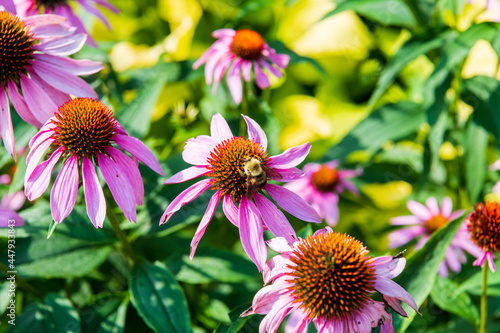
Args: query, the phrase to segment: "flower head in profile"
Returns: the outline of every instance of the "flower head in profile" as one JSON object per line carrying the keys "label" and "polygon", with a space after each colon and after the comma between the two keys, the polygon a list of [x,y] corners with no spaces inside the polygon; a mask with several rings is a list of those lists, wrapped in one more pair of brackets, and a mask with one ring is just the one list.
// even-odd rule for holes
{"label": "flower head in profile", "polygon": [[88,35],[87,44],[96,47],[97,45],[85,28],[81,20],[74,12],[70,5],[72,3],[79,3],[84,9],[98,18],[105,24],[107,28],[111,30],[111,26],[106,18],[96,6],[101,6],[110,10],[116,14],[120,13],[118,9],[106,0],[16,0],[16,5],[17,15],[21,17],[36,15],[40,13],[49,14],[54,14],[62,16],[67,19],[71,26],[75,27],[77,33],[83,33]]}
{"label": "flower head in profile", "polygon": [[481,203],[477,204],[472,212],[466,219],[467,229],[473,242],[480,248],[480,255],[476,256],[479,258],[472,264],[475,266],[479,266],[483,267],[486,259],[492,272],[496,272],[496,267],[493,259],[497,259],[494,255],[495,253],[500,251],[500,203],[487,201],[485,204]]}
{"label": "flower head in profile", "polygon": [[[0,202],[0,227],[7,227],[10,220],[14,220],[16,226],[20,226],[25,224],[23,219],[16,213],[23,205],[25,201],[25,197],[23,191],[18,191],[11,194],[7,193],[3,196]],[[8,185],[11,183],[11,179],[9,175],[5,174],[0,176],[0,185]]]}
{"label": "flower head in profile", "polygon": [[[464,214],[464,210],[452,211],[452,200],[448,197],[443,197],[440,209],[436,198],[431,197],[426,200],[426,206],[413,200],[408,201],[407,208],[415,215],[400,216],[391,219],[390,223],[393,225],[406,225],[407,227],[394,231],[389,234],[389,247],[393,248],[398,247],[407,243],[414,239],[419,238],[415,248],[420,250],[434,232]],[[473,244],[467,231],[465,223],[463,223],[456,234],[445,254],[445,258],[439,267],[438,273],[443,277],[447,277],[448,273],[448,268],[457,274],[461,269],[461,264],[465,263],[467,259],[464,250],[477,257],[481,251]]]}
{"label": "flower head in profile", "polygon": [[80,50],[84,43],[86,38],[85,34],[75,34],[75,29],[68,25],[64,17],[53,15],[40,15],[27,17],[22,20],[9,12],[0,11],[0,106],[3,111],[0,115],[0,132],[6,148],[9,153],[15,157],[15,143],[9,103],[10,99],[21,119],[39,128],[57,111],[58,106],[69,100],[71,95],[79,97],[98,97],[91,86],[78,76],[97,72],[103,68],[101,63],[84,60],[76,60],[65,57]]}
{"label": "flower head in profile", "polygon": [[[307,238],[296,242],[291,246],[283,239],[278,237],[269,241],[268,245],[280,255],[274,257],[263,267],[264,283],[273,283],[263,287],[255,296],[251,308],[244,312],[242,316],[253,314],[266,314],[259,327],[259,332],[276,332],[285,316],[291,314],[285,332],[307,332],[308,325],[312,321],[319,332],[337,332],[350,333],[371,332],[372,327],[381,326],[381,332],[393,332],[392,317],[385,309],[385,303],[401,316],[408,316],[400,304],[401,300],[418,312],[417,305],[409,293],[391,279],[403,272],[406,261],[402,255],[372,258],[367,250],[358,240],[348,235],[334,232],[328,227]],[[372,300],[371,295],[376,291],[382,296],[384,302]]]}
{"label": "flower head in profile", "polygon": [[[79,174],[83,179],[83,188],[88,215],[95,227],[102,227],[106,211],[106,202],[94,165],[98,166],[116,202],[129,221],[136,222],[136,205],[143,205],[144,189],[137,163],[118,148],[125,150],[156,172],[163,175],[160,165],[150,150],[139,140],[128,135],[122,127],[115,119],[110,109],[101,102],[88,98],[76,98],[62,105],[55,114],[29,142],[30,151],[27,158],[27,169],[25,177],[25,194],[30,201],[40,197],[49,185],[51,173],[58,160],[63,160],[63,165],[53,185],[50,198],[52,216],[55,222],[59,223],[70,214],[75,204],[79,186]],[[39,164],[49,147],[51,154],[48,159]],[[114,147],[113,142],[119,147]]]}
{"label": "flower head in profile", "polygon": [[296,194],[280,186],[268,182],[268,180],[285,181],[292,180],[302,176],[302,172],[295,167],[305,159],[311,147],[308,143],[289,149],[280,155],[267,156],[267,137],[259,125],[249,117],[244,116],[248,129],[248,138],[233,136],[229,127],[222,115],[216,113],[211,120],[211,136],[202,135],[187,141],[183,151],[183,159],[192,166],[174,175],[165,182],[165,184],[179,183],[201,176],[207,176],[185,190],[170,203],[161,219],[160,224],[167,222],[176,211],[196,198],[206,190],[211,190],[213,194],[191,244],[191,259],[193,258],[196,248],[208,225],[218,204],[222,199],[224,213],[231,222],[239,228],[241,240],[244,250],[261,271],[266,259],[267,251],[263,237],[264,228],[268,228],[275,236],[281,236],[291,243],[297,240],[296,234],[284,215],[272,202],[263,195],[264,190],[282,208],[299,219],[311,222],[320,222],[320,218],[311,206]]}
{"label": "flower head in profile", "polygon": [[346,190],[358,194],[358,189],[346,178],[351,178],[360,175],[361,171],[357,170],[338,170],[339,160],[334,160],[324,164],[312,163],[306,164],[303,169],[305,176],[297,180],[287,183],[285,187],[297,193],[319,213],[320,217],[324,218],[328,225],[333,227],[337,224],[339,217],[339,211],[338,207],[339,195]]}
{"label": "flower head in profile", "polygon": [[227,70],[227,83],[234,101],[239,105],[242,100],[242,79],[247,82],[251,80],[252,67],[255,74],[255,80],[258,87],[262,89],[270,87],[269,74],[279,78],[283,75],[281,70],[287,67],[289,60],[289,56],[284,54],[277,54],[275,50],[269,47],[260,34],[254,31],[246,29],[239,30],[227,29],[220,29],[213,32],[212,37],[219,39],[212,44],[204,54],[193,64],[193,68],[196,69],[205,63],[205,79],[208,86],[213,83],[212,92],[215,93],[218,85],[226,72]]}

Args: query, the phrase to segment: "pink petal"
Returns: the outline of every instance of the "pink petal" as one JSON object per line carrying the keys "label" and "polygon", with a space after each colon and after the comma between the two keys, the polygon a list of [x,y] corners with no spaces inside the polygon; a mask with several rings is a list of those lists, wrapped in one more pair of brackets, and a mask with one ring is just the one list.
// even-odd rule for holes
{"label": "pink petal", "polygon": [[278,78],[281,78],[283,75],[283,73],[277,68],[268,64],[265,60],[261,59],[258,61],[261,66],[266,69],[271,73]]}
{"label": "pink petal", "polygon": [[46,24],[32,29],[33,37],[37,39],[41,39],[59,37],[68,36],[74,34],[76,29],[75,27],[69,27],[63,24]]}
{"label": "pink petal", "polygon": [[73,209],[77,198],[79,178],[78,169],[78,160],[76,156],[71,156],[63,165],[54,183],[51,193],[50,204],[52,216],[55,222],[58,223],[62,222],[70,213]]}
{"label": "pink petal", "polygon": [[452,221],[458,218],[464,214],[465,212],[465,210],[463,209],[455,211],[451,215],[450,213],[449,220],[450,221]]}
{"label": "pink petal", "polygon": [[270,166],[274,168],[285,169],[295,167],[299,164],[304,161],[310,150],[312,146],[307,142],[303,144],[295,147],[293,147],[288,149],[280,155],[272,156],[270,159]]}
{"label": "pink petal", "polygon": [[29,153],[26,161],[27,165],[27,169],[25,175],[25,181],[28,181],[27,180],[31,174],[38,164],[40,160],[45,154],[46,150],[51,146],[54,141],[54,139],[47,139],[39,145],[34,148],[31,149]]}
{"label": "pink petal", "polygon": [[215,67],[226,58],[233,56],[229,53],[229,49],[222,44],[215,45],[215,43],[212,47],[216,50],[208,59],[205,65],[205,80],[208,85],[212,84],[213,80]]}
{"label": "pink petal", "polygon": [[24,191],[17,191],[10,195],[8,193],[4,195],[0,203],[0,207],[3,208],[10,209],[16,211],[20,209],[22,207],[24,203],[26,198],[23,192]]}
{"label": "pink petal", "polygon": [[213,77],[212,94],[216,94],[217,88],[225,73],[235,57],[236,56],[232,55],[222,59],[222,60],[218,62],[214,69],[213,73]]}
{"label": "pink petal", "polygon": [[[111,27],[107,19],[106,18],[99,10],[92,6],[90,6],[88,2],[84,1],[79,1],[80,4],[90,13],[94,15],[100,19],[106,26],[109,29],[107,30],[111,30]],[[113,9],[117,10],[116,8]]]}
{"label": "pink petal", "polygon": [[151,151],[150,151],[142,141],[136,138],[127,135],[123,135],[117,134],[113,139],[119,146],[127,151],[132,155],[137,158],[151,169],[164,177],[164,173],[158,161]]}
{"label": "pink petal", "polygon": [[261,314],[265,314],[269,313],[273,306],[281,297],[280,297],[283,292],[283,285],[272,284],[274,285],[269,285],[262,288],[255,294],[252,304],[252,313]]}
{"label": "pink petal", "polygon": [[227,79],[227,83],[232,97],[236,104],[240,104],[242,100],[242,85],[240,71],[241,73],[241,68],[242,58],[236,58],[228,72]]}
{"label": "pink petal", "polygon": [[13,128],[10,114],[10,110],[9,101],[4,88],[2,87],[0,94],[0,129],[1,137],[4,142],[4,145],[8,153],[13,157],[15,162],[17,162],[16,158],[15,141]]}
{"label": "pink petal", "polygon": [[436,216],[440,214],[440,210],[436,199],[435,197],[429,197],[426,201],[426,205],[433,216]]}
{"label": "pink petal", "polygon": [[57,15],[47,14],[42,14],[40,15],[36,15],[23,18],[23,22],[28,25],[29,25],[31,30],[35,31],[36,30],[44,25],[51,24],[58,24],[62,23],[66,21],[66,18]]}
{"label": "pink petal", "polygon": [[270,86],[270,82],[267,76],[262,70],[260,66],[257,62],[254,61],[254,66],[255,78],[257,85],[260,89],[265,89],[269,87]]}
{"label": "pink petal", "polygon": [[499,159],[489,166],[489,170],[496,171],[494,170],[499,170],[500,168],[500,159]]}
{"label": "pink petal", "polygon": [[25,223],[23,219],[14,211],[9,209],[0,208],[0,228],[7,227],[9,226],[9,221],[15,220],[14,221],[16,222],[13,222],[15,226],[20,226],[25,225]]}
{"label": "pink petal", "polygon": [[195,138],[191,138],[187,141],[182,154],[184,161],[190,164],[195,165],[201,166],[209,164],[207,160],[210,156],[211,151],[213,151],[217,145],[217,143],[214,139],[209,136],[201,135]]}
{"label": "pink petal", "polygon": [[48,96],[43,90],[43,88],[34,83],[32,80],[23,75],[21,75],[20,81],[22,89],[23,94],[26,102],[31,112],[36,118],[39,122],[43,124],[54,115],[58,111],[58,107]]}
{"label": "pink petal", "polygon": [[400,216],[392,218],[391,217],[390,224],[395,225],[408,225],[421,224],[423,221],[417,217],[413,215],[408,215],[404,216]]}
{"label": "pink petal", "polygon": [[251,140],[253,140],[261,145],[266,151],[268,143],[267,137],[265,133],[262,129],[259,124],[249,117],[244,115],[243,116],[247,125],[248,137]]}
{"label": "pink petal", "polygon": [[392,248],[398,247],[409,242],[419,236],[426,233],[426,227],[419,225],[415,225],[391,232],[388,236],[389,242],[389,247]]}
{"label": "pink petal", "polygon": [[444,197],[441,202],[441,213],[443,217],[448,218],[449,218],[452,213],[452,203],[451,198],[448,197]]}
{"label": "pink petal", "polygon": [[53,102],[55,105],[59,106],[67,102],[71,99],[70,95],[62,91],[57,89],[50,85],[41,78],[32,67],[28,71],[31,80],[37,85],[42,88],[47,95]]}
{"label": "pink petal", "polygon": [[223,210],[225,215],[232,224],[233,224],[237,227],[239,226],[238,215],[239,214],[238,209],[234,203],[230,195],[225,195],[223,199]]}
{"label": "pink petal", "polygon": [[205,51],[199,59],[194,62],[192,67],[195,71],[198,68],[210,58],[213,54],[217,52],[217,51],[215,48],[211,47]]}
{"label": "pink petal", "polygon": [[413,200],[409,200],[407,204],[408,209],[415,215],[424,221],[426,221],[432,218],[432,215],[428,208],[422,204]]}
{"label": "pink petal", "polygon": [[160,221],[160,225],[167,222],[173,214],[179,210],[182,206],[190,202],[199,196],[200,194],[211,186],[211,179],[205,179],[192,185],[185,190],[174,199],[169,205],[163,215]]}
{"label": "pink petal", "polygon": [[194,255],[198,244],[202,237],[208,225],[212,218],[220,199],[220,193],[219,191],[214,194],[210,200],[206,211],[196,231],[191,243],[190,259],[193,260]]}
{"label": "pink petal", "polygon": [[19,94],[17,86],[13,82],[9,81],[8,86],[8,93],[11,101],[14,107],[21,118],[28,123],[38,128],[44,124],[38,120],[33,114],[29,108],[23,97]]}
{"label": "pink petal", "polygon": [[247,82],[249,82],[251,78],[251,69],[252,65],[251,61],[247,60],[244,60],[242,63],[241,67],[243,79]]}
{"label": "pink petal", "polygon": [[256,193],[253,197],[262,218],[262,219],[272,233],[277,237],[283,237],[291,244],[298,240],[295,232],[283,213],[270,201],[261,194]]}
{"label": "pink petal", "polygon": [[313,208],[303,200],[300,196],[293,192],[287,189],[277,185],[271,184],[266,184],[265,189],[269,194],[278,204],[282,208],[289,213],[298,218],[304,221],[311,222],[320,223],[321,219]]}
{"label": "pink petal", "polygon": [[95,73],[99,71],[104,68],[101,62],[97,62],[83,59],[81,60],[58,56],[51,55],[47,54],[38,54],[37,59],[43,62],[53,65],[53,66],[63,68],[65,72],[69,73],[73,75],[87,75]]}
{"label": "pink petal", "polygon": [[50,180],[50,176],[53,168],[61,156],[63,152],[63,147],[60,147],[54,152],[48,160],[42,163],[36,167],[25,182],[25,194],[27,198],[31,201],[37,198],[43,194],[47,188],[49,184]]}
{"label": "pink petal", "polygon": [[284,54],[271,54],[266,58],[276,65],[281,68],[286,68],[288,65],[290,58],[288,55]]}
{"label": "pink petal", "polygon": [[284,182],[296,180],[301,178],[304,176],[304,172],[299,169],[294,167],[295,168],[280,169],[274,168],[274,170],[282,176],[278,179],[275,179],[271,176],[270,178],[274,180]]}
{"label": "pink petal", "polygon": [[179,183],[196,178],[197,177],[208,173],[211,171],[204,166],[193,166],[179,172],[172,176],[164,182],[164,185],[169,184]]}
{"label": "pink petal", "polygon": [[219,29],[212,32],[212,36],[217,39],[225,37],[232,37],[235,35],[236,31],[232,29],[226,28],[224,29]]}
{"label": "pink petal", "polygon": [[54,55],[63,56],[67,56],[73,54],[77,52],[82,48],[86,41],[87,35],[83,33],[79,33],[68,36],[50,40],[50,41],[40,43],[33,46],[33,49],[39,50],[40,52]]}
{"label": "pink petal", "polygon": [[383,256],[381,257],[377,257],[372,260],[373,266],[375,266],[376,274],[386,278],[391,279],[398,276],[403,270],[406,264],[406,259],[401,256]]}
{"label": "pink petal", "polygon": [[210,128],[211,133],[211,137],[218,142],[221,142],[228,139],[232,138],[233,136],[228,124],[224,118],[220,113],[216,113],[212,118]]}
{"label": "pink petal", "polygon": [[323,193],[323,200],[319,204],[323,206],[323,210],[324,214],[323,217],[329,226],[334,227],[337,223],[339,219],[339,213],[338,202],[339,198],[336,193]]}
{"label": "pink petal", "polygon": [[263,229],[260,215],[256,206],[245,196],[243,196],[239,206],[239,229],[242,246],[249,257],[256,265],[260,273],[261,272],[265,263],[267,255],[266,246],[263,237]]}
{"label": "pink petal", "polygon": [[292,308],[291,306],[293,302],[294,298],[288,295],[284,295],[278,299],[274,304],[271,310],[264,318],[261,322],[260,327],[259,325],[259,330],[263,332],[276,332],[286,315],[290,312]]}
{"label": "pink petal", "polygon": [[280,253],[283,253],[292,252],[293,250],[286,238],[282,237],[275,237],[265,242],[273,251]]}
{"label": "pink petal", "polygon": [[263,275],[264,285],[286,274],[294,272],[294,269],[289,267],[291,263],[289,259],[283,256],[278,255],[271,258],[266,264],[263,271]]}
{"label": "pink petal", "polygon": [[126,155],[121,151],[113,147],[108,147],[105,152],[113,159],[116,164],[116,167],[121,170],[122,174],[125,175],[128,180],[128,183],[131,185],[136,198],[136,205],[142,205],[144,196],[144,189],[141,175],[138,168],[138,162],[135,162]]}
{"label": "pink petal", "polygon": [[83,186],[87,210],[87,213],[91,221],[96,228],[102,228],[106,213],[106,203],[102,189],[94,166],[88,157],[84,157],[82,161],[82,166]]}
{"label": "pink petal", "polygon": [[130,183],[128,175],[128,170],[123,170],[119,163],[115,162],[111,158],[104,154],[98,154],[98,164],[102,174],[116,202],[123,212],[128,221],[135,222],[136,220],[136,197],[133,185]]}
{"label": "pink petal", "polygon": [[[408,292],[403,288],[392,280],[381,277],[377,277],[374,284],[374,288],[381,294],[386,301],[391,298],[399,300],[404,302],[414,309],[418,314],[418,307],[414,300]],[[406,313],[404,315],[399,313],[405,317]]]}

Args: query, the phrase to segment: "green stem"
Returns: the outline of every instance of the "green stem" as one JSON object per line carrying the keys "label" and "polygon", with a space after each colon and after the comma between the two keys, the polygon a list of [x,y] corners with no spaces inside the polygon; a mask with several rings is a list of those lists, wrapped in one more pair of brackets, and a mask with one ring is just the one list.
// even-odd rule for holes
{"label": "green stem", "polygon": [[480,305],[481,312],[480,317],[480,322],[479,333],[485,333],[488,331],[486,330],[487,324],[487,298],[488,270],[488,261],[486,260],[483,267],[482,272],[483,270],[483,279],[482,284],[483,292],[481,296]]}
{"label": "green stem", "polygon": [[121,243],[121,249],[124,254],[129,258],[130,258],[132,262],[136,262],[137,259],[128,240],[127,236],[120,227],[118,221],[111,208],[107,199],[106,201],[106,215],[110,222],[113,229]]}
{"label": "green stem", "polygon": [[[242,96],[241,109],[241,113],[244,115],[248,115],[248,99],[249,89],[248,82],[247,82],[243,80],[242,85]],[[240,136],[244,136],[246,132],[246,123],[243,117],[242,117],[240,121]]]}
{"label": "green stem", "polygon": [[2,263],[0,263],[0,271],[4,273],[7,277],[15,276],[15,284],[21,288],[40,298],[44,295],[38,290],[30,284],[27,282],[16,273],[15,273]]}

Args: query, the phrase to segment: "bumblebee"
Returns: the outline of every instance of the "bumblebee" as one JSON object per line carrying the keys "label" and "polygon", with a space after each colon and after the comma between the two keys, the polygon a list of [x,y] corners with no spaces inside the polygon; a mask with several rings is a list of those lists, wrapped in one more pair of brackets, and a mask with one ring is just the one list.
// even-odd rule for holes
{"label": "bumblebee", "polygon": [[282,178],[281,174],[272,169],[265,166],[260,158],[252,157],[249,156],[244,159],[243,166],[243,172],[240,171],[240,174],[245,177],[246,176],[247,191],[247,195],[250,199],[257,192],[264,188],[267,183],[267,178],[272,178],[278,180]]}

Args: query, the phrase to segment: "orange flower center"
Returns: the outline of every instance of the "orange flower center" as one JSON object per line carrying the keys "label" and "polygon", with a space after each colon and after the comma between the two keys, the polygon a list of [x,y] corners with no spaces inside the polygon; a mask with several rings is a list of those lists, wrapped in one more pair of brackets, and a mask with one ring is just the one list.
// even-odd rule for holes
{"label": "orange flower center", "polygon": [[348,235],[334,232],[325,232],[314,236],[310,236],[297,247],[290,259],[296,266],[289,266],[295,270],[287,274],[294,279],[288,280],[294,284],[290,289],[298,304],[309,314],[310,318],[321,317],[327,320],[334,319],[341,320],[351,316],[364,305],[374,290],[375,271],[366,255],[368,253],[362,243]]}
{"label": "orange flower center", "polygon": [[33,59],[32,53],[35,51],[32,48],[37,40],[32,38],[32,34],[22,21],[14,15],[5,11],[0,11],[0,84],[5,88],[9,81],[13,81],[19,86],[19,80],[21,74],[27,75],[27,68]]}
{"label": "orange flower center", "polygon": [[52,123],[57,126],[54,130],[57,133],[53,136],[56,144],[64,147],[64,153],[67,155],[75,155],[80,159],[85,156],[91,158],[96,157],[98,153],[105,153],[106,148],[111,145],[111,141],[115,135],[116,128],[117,124],[112,112],[108,107],[101,102],[88,98],[77,98],[71,100],[60,106],[55,116],[57,120],[52,120]]}
{"label": "orange flower center", "polygon": [[256,192],[262,189],[267,184],[267,177],[264,170],[268,167],[269,162],[269,158],[267,153],[261,145],[251,140],[240,137],[232,137],[217,145],[208,158],[210,173],[206,176],[213,177],[211,190],[221,190],[221,195],[230,194],[236,203],[239,203],[243,195],[247,195],[250,188]]}
{"label": "orange flower center", "polygon": [[245,29],[241,30],[237,30],[232,43],[231,47],[231,51],[236,55],[244,59],[251,60],[258,58],[260,55],[264,42],[263,38],[257,32],[250,30]]}
{"label": "orange flower center", "polygon": [[470,233],[473,242],[485,251],[496,252],[500,251],[500,203],[494,202],[486,202],[486,204],[481,203],[477,204],[474,210],[467,219],[467,228]]}
{"label": "orange flower center", "polygon": [[430,234],[437,230],[446,225],[449,221],[450,220],[444,217],[440,214],[437,214],[439,215],[434,216],[430,219],[426,221],[425,222],[425,226]]}
{"label": "orange flower center", "polygon": [[321,168],[312,175],[312,183],[317,190],[324,192],[329,192],[333,191],[336,185],[338,180],[338,176],[336,170],[323,165]]}

